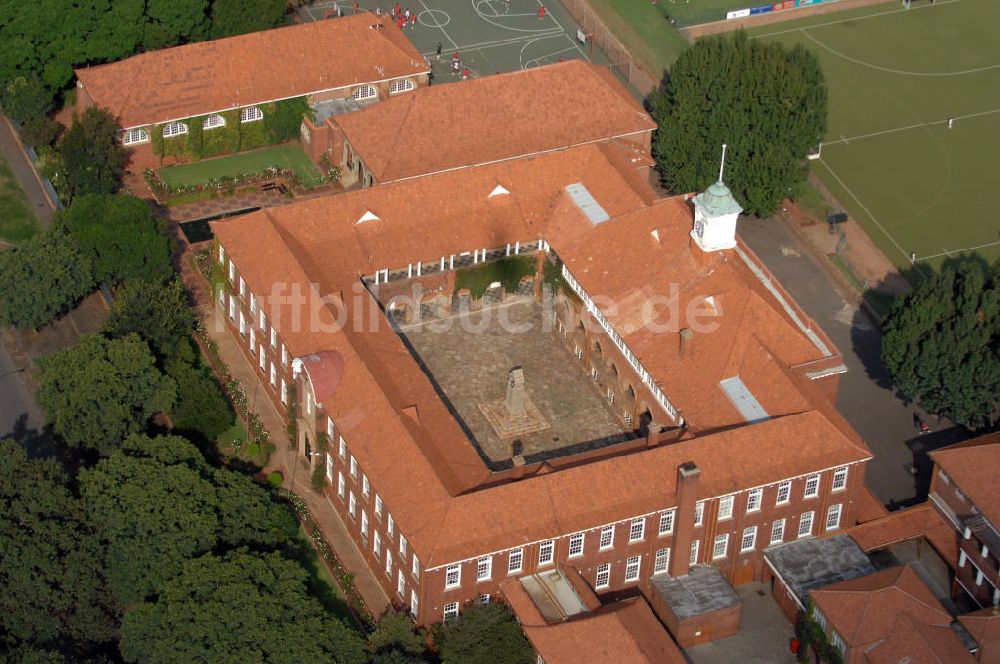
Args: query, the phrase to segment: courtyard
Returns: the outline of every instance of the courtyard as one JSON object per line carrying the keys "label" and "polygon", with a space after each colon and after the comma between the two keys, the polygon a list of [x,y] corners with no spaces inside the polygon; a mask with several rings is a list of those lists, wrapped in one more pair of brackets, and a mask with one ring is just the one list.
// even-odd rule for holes
{"label": "courtyard", "polygon": [[[503,304],[421,323],[401,326],[399,331],[458,417],[482,456],[497,464],[510,461],[514,440],[520,441],[520,449],[527,462],[575,453],[625,440],[630,436],[612,413],[593,382],[584,372],[581,364],[558,339],[554,324],[538,302],[528,297],[512,297]],[[509,373],[516,366],[523,370],[525,394],[544,422],[544,429],[509,437],[499,436],[480,407],[504,403]]]}

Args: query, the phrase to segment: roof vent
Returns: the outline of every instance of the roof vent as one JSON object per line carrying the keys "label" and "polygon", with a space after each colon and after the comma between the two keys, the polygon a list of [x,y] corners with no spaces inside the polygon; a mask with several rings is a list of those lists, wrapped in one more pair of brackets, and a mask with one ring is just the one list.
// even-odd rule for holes
{"label": "roof vent", "polygon": [[492,192],[488,195],[488,199],[497,196],[510,194],[509,190],[499,184],[491,191]]}
{"label": "roof vent", "polygon": [[355,225],[370,221],[376,221],[381,219],[371,211],[367,210],[355,223]]}

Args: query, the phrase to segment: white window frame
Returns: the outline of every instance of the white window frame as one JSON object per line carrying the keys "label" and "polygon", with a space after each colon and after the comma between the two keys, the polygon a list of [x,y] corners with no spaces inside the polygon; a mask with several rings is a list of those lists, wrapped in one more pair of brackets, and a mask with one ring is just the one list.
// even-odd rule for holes
{"label": "white window frame", "polygon": [[377,561],[381,558],[381,538],[380,534],[376,528],[373,531],[372,545],[372,549]]}
{"label": "white window frame", "polygon": [[598,566],[595,575],[595,590],[607,589],[610,585],[610,563],[605,563]]}
{"label": "white window frame", "polygon": [[834,470],[831,486],[831,492],[837,492],[845,490],[847,485],[847,480],[849,469],[846,465],[838,468]]}
{"label": "white window frame", "polygon": [[485,593],[478,596],[477,595],[476,602],[481,605],[490,604],[491,595],[489,593]]}
{"label": "white window frame", "polygon": [[814,474],[806,477],[803,496],[804,499],[816,498],[819,494],[820,475],[818,474]]}
{"label": "white window frame", "polygon": [[789,504],[792,485],[792,481],[788,480],[779,484],[776,496],[776,506]]}
{"label": "white window frame", "polygon": [[757,526],[753,525],[745,528],[742,535],[741,542],[740,553],[744,553],[752,551],[756,548]]}
{"label": "white window frame", "polygon": [[257,309],[257,302],[256,297],[252,292],[250,295],[250,307],[251,319],[255,318],[256,313]]}
{"label": "white window frame", "polygon": [[347,447],[345,439],[341,435],[339,439],[338,457],[343,458],[347,455]]}
{"label": "white window frame", "polygon": [[277,345],[277,335],[276,331],[272,325],[270,332],[270,343],[271,347],[276,349]]}
{"label": "white window frame", "polygon": [[266,358],[265,347],[263,344],[259,344],[259,367],[261,371],[264,371],[266,367]]}
{"label": "white window frame", "polygon": [[332,483],[333,479],[334,468],[333,457],[330,453],[326,453],[326,476],[328,481]]}
{"label": "white window frame", "polygon": [[393,559],[390,552],[387,550],[386,560],[385,567],[385,573],[387,577],[391,580],[392,576],[393,566]]}
{"label": "white window frame", "polygon": [[361,85],[354,89],[351,94],[351,98],[356,101],[366,101],[378,99],[378,93],[376,87],[369,85]]}
{"label": "white window frame", "polygon": [[698,501],[695,506],[695,516],[694,527],[702,527],[704,520],[704,515],[705,501]]}
{"label": "white window frame", "polygon": [[846,650],[846,644],[840,636],[835,630],[831,630],[831,643],[840,653],[843,658]]}
{"label": "white window frame", "polygon": [[673,533],[676,510],[674,509],[661,512],[658,527],[658,536],[664,536],[669,535]]}
{"label": "white window frame", "polygon": [[401,568],[397,572],[397,593],[401,598],[405,598],[406,581],[403,572]]}
{"label": "white window frame", "polygon": [[575,558],[583,555],[585,540],[585,534],[583,532],[572,534],[569,540],[568,554],[568,558]]}
{"label": "white window frame", "polygon": [[523,567],[523,548],[519,548],[511,549],[508,560],[508,575],[521,572]]}
{"label": "white window frame", "polygon": [[387,534],[392,537],[394,533],[394,528],[395,526],[393,517],[389,513],[387,520]]}
{"label": "white window frame", "polygon": [[281,402],[286,405],[288,405],[288,386],[286,381],[283,378],[280,382],[281,386]]}
{"label": "white window frame", "polygon": [[287,349],[284,344],[281,344],[281,361],[284,366],[288,366],[289,355]]}
{"label": "white window frame", "polygon": [[239,296],[245,299],[246,295],[246,284],[244,279],[241,275],[238,280],[239,286]]}
{"label": "white window frame", "polygon": [[412,557],[411,571],[411,575],[415,580],[419,580],[421,568],[420,563],[416,555]]}
{"label": "white window frame", "polygon": [[487,581],[491,579],[492,573],[492,555],[488,555],[482,557],[477,560],[477,567],[476,578],[477,582]]}
{"label": "white window frame", "polygon": [[461,586],[461,564],[455,564],[447,566],[445,576],[445,590],[457,588]]}
{"label": "white window frame", "polygon": [[187,134],[188,132],[187,124],[180,122],[171,122],[162,126],[162,134],[163,138],[171,138]]}
{"label": "white window frame", "polygon": [[720,521],[732,518],[735,499],[735,495],[728,495],[721,498],[719,502],[719,513],[718,520]]}
{"label": "white window frame", "polygon": [[363,536],[367,537],[369,528],[369,521],[367,513],[365,510],[361,510],[361,532]]}
{"label": "white window frame", "polygon": [[691,545],[691,549],[689,559],[689,565],[697,565],[700,552],[700,539],[693,539]]}
{"label": "white window frame", "polygon": [[252,355],[256,355],[257,351],[256,335],[253,327],[249,327],[249,349]]}
{"label": "white window frame", "polygon": [[443,621],[445,622],[457,618],[459,614],[459,606],[458,602],[449,602],[444,605],[443,610]]}
{"label": "white window frame", "polygon": [[272,360],[269,364],[269,382],[272,387],[277,387],[277,373],[276,366]]}
{"label": "white window frame", "polygon": [[641,556],[638,555],[632,556],[626,559],[625,575],[624,582],[633,582],[638,580],[639,578],[641,566]]}
{"label": "white window frame", "polygon": [[761,510],[763,499],[763,488],[754,488],[749,491],[747,495],[747,501],[746,512],[749,513],[757,512]]}
{"label": "white window frame", "polygon": [[664,547],[656,551],[654,559],[653,575],[656,575],[668,572],[670,559],[671,547]]}
{"label": "white window frame", "polygon": [[[133,128],[123,133],[122,140],[122,144],[126,146],[146,143],[150,141],[150,134],[143,128]],[[220,253],[222,250],[220,246]]]}
{"label": "white window frame", "polygon": [[400,556],[405,560],[408,555],[408,543],[405,537],[400,532],[399,539],[399,546],[398,551]]}
{"label": "white window frame", "polygon": [[382,499],[378,493],[375,494],[375,499],[374,512],[377,517],[381,517],[383,505]]}
{"label": "white window frame", "polygon": [[249,106],[240,109],[240,123],[247,123],[262,120],[264,116],[263,112],[256,106]]}
{"label": "white window frame", "polygon": [[[800,516],[797,534],[797,538],[804,538],[812,535],[814,516],[814,511],[808,511],[801,514]],[[809,526],[806,528],[803,526]]]}
{"label": "white window frame", "polygon": [[840,523],[844,504],[838,503],[829,506],[827,511],[825,523],[825,531],[828,532],[832,530],[836,530],[840,528]]}
{"label": "white window frame", "polygon": [[538,567],[552,564],[554,561],[554,540],[547,540],[539,543]]}
{"label": "white window frame", "polygon": [[416,88],[414,84],[410,79],[395,79],[390,84],[390,95],[398,94],[410,91]]}
{"label": "white window frame", "polygon": [[356,517],[357,506],[357,502],[353,491],[348,491],[348,509],[349,515],[352,519]]}
{"label": "white window frame", "polygon": [[416,620],[418,615],[419,601],[415,589],[411,589],[410,598],[410,608],[411,616]]}
{"label": "white window frame", "polygon": [[362,473],[362,494],[364,497],[368,497],[370,493],[370,484],[366,474]]}
{"label": "white window frame", "polygon": [[645,525],[645,517],[638,517],[632,519],[629,532],[629,543],[639,542],[644,539]]}
{"label": "white window frame", "polygon": [[204,117],[202,122],[202,126],[204,131],[226,126],[226,120],[221,114],[211,114]]}
{"label": "white window frame", "polygon": [[[728,553],[728,549],[729,533],[723,533],[716,535],[713,545],[712,556],[712,560],[718,560],[726,557]],[[721,546],[721,552],[720,549],[720,544]]]}
{"label": "white window frame", "polygon": [[352,455],[349,462],[350,468],[350,476],[356,480],[358,476],[359,470],[359,466],[356,458]]}
{"label": "white window frame", "polygon": [[346,483],[345,478],[342,472],[338,472],[338,495],[342,501],[345,497],[346,489]]}
{"label": "white window frame", "polygon": [[611,524],[609,525],[603,526],[600,532],[599,547],[600,552],[613,548],[614,544],[615,524]]}
{"label": "white window frame", "polygon": [[781,518],[772,522],[769,544],[772,545],[783,542],[784,539],[785,519]]}

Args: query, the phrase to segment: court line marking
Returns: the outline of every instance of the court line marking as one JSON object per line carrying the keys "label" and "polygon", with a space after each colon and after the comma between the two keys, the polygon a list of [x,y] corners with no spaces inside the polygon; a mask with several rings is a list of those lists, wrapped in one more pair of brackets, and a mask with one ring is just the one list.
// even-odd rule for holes
{"label": "court line marking", "polygon": [[[534,34],[551,31],[553,28],[527,29],[508,26],[493,20],[479,10],[479,5],[488,0],[470,0],[474,12],[484,21],[500,29],[515,32]],[[558,20],[551,16],[551,12],[546,11],[546,16],[551,18],[556,25],[557,29],[564,32],[561,25]],[[533,16],[536,14],[509,14],[505,16]],[[543,6],[539,0],[538,5]]]}
{"label": "court line marking", "polygon": [[[851,196],[879,229],[901,253],[907,262],[910,260],[910,253],[906,252],[893,237],[877,219],[867,207],[854,193],[822,157],[818,160],[828,171],[849,196]],[[922,269],[918,265],[917,269]]]}
{"label": "court line marking", "polygon": [[[456,42],[452,39],[448,32],[447,32],[442,25],[438,28],[444,36],[452,45],[455,50],[457,50],[458,46]],[[423,0],[419,0],[422,7],[423,6],[424,10],[430,12],[431,10]],[[437,11],[443,11],[442,9]]]}
{"label": "court line marking", "polygon": [[[553,31],[546,34],[538,35],[527,35],[498,40],[494,40],[459,46],[455,47],[459,52],[509,45],[532,40],[565,34]],[[436,51],[431,51],[423,55],[436,55]]]}
{"label": "court line marking", "polygon": [[941,0],[932,4],[924,5],[908,9],[898,9],[850,18],[846,18],[808,26],[797,27],[752,36],[757,39],[782,35],[804,30],[825,27],[850,22],[883,17],[895,14],[910,12],[948,5],[960,2],[965,2],[969,0]]}
{"label": "court line marking", "polygon": [[1000,245],[1000,240],[995,241],[961,249],[949,250],[946,249],[942,252],[924,257],[918,256],[917,261],[918,263],[924,261],[930,260],[944,256],[949,256],[955,253],[960,253],[972,251],[988,247]]}
{"label": "court line marking", "polygon": [[[579,46],[575,42],[567,33],[563,32],[562,33],[531,39],[523,45],[519,52],[519,61],[522,70],[528,68],[542,59],[555,57],[564,52],[571,51],[576,47],[579,51]],[[560,50],[544,53],[525,62],[523,59],[524,50],[536,42],[545,39],[553,38],[554,37],[562,37],[570,41],[571,46]],[[581,51],[586,60],[586,54]]]}
{"label": "court line marking", "polygon": [[[947,124],[949,117],[941,120],[936,120],[920,123],[853,136],[839,138],[829,142],[825,141],[821,142],[823,147],[844,144],[850,145],[850,141],[855,141],[915,129],[927,127],[939,124]],[[996,114],[1000,113],[1000,109],[993,109],[991,110],[951,117],[956,121]]]}
{"label": "court line marking", "polygon": [[951,72],[924,72],[896,69],[873,64],[850,56],[834,49],[809,33],[809,28],[803,28],[798,31],[808,39],[828,52],[849,62],[876,70],[899,75],[923,77],[947,77],[978,73],[1000,68],[1000,64],[996,64],[970,69]]}

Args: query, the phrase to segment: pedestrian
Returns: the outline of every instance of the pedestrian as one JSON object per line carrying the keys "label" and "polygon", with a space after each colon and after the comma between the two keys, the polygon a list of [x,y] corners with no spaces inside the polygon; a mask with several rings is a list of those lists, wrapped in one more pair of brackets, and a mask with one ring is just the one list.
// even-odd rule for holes
{"label": "pedestrian", "polygon": [[353,4],[353,13],[356,15],[358,12],[358,3],[356,0]]}
{"label": "pedestrian", "polygon": [[546,11],[544,6],[542,5],[541,4],[538,10],[538,19],[540,20],[544,20],[545,14]]}
{"label": "pedestrian", "polygon": [[947,128],[952,130],[953,126],[954,118],[950,117],[947,120]]}
{"label": "pedestrian", "polygon": [[470,73],[468,68],[464,68],[463,70],[462,77],[463,80],[467,80],[469,77],[469,73]]}
{"label": "pedestrian", "polygon": [[919,429],[919,426],[920,418],[917,412],[915,411],[914,410],[912,417],[912,422],[915,429]]}
{"label": "pedestrian", "polygon": [[443,46],[441,41],[439,41],[436,48],[436,59],[440,61]]}
{"label": "pedestrian", "polygon": [[339,5],[336,1],[333,6],[333,15],[339,17],[341,16],[340,11]]}
{"label": "pedestrian", "polygon": [[926,422],[921,419],[919,427],[920,433],[922,435],[929,433],[930,429]]}
{"label": "pedestrian", "polygon": [[405,18],[401,15],[400,14],[397,20],[397,27],[402,30],[404,26],[405,22]]}
{"label": "pedestrian", "polygon": [[410,18],[410,25],[411,29],[415,27],[416,22],[417,18],[416,13],[413,13]]}

